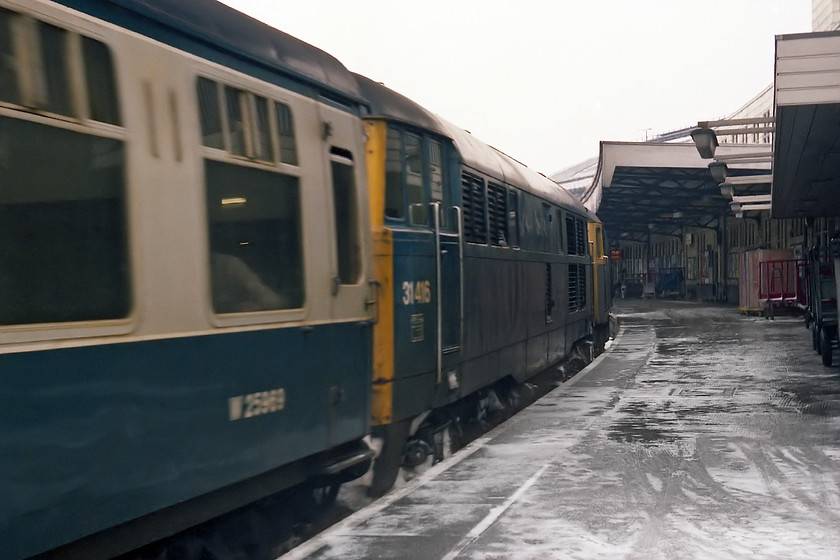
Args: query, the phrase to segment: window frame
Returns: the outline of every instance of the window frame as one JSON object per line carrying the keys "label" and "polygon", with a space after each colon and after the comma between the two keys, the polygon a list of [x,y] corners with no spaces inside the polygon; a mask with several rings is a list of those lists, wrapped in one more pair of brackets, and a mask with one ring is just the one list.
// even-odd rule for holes
{"label": "window frame", "polygon": [[[334,219],[336,266],[336,277],[338,285],[345,286],[357,286],[363,281],[363,265],[361,233],[363,227],[359,219],[359,187],[356,183],[356,166],[351,152],[341,153],[343,149],[332,147],[329,154],[332,196]],[[336,166],[343,166],[347,168],[348,175],[351,180],[345,199],[350,201],[350,205],[341,205],[350,209],[346,214],[346,220],[341,219],[338,188],[340,188],[336,174]],[[351,281],[342,277],[342,270],[343,266],[351,266],[355,273],[355,277]],[[352,243],[348,244],[345,240],[352,237]]]}
{"label": "window frame", "polygon": [[[205,156],[211,155],[215,159],[228,158],[242,163],[247,162],[281,169],[293,175],[292,170],[301,168],[298,140],[299,136],[295,127],[295,112],[289,100],[263,91],[261,87],[251,87],[237,83],[228,76],[219,76],[207,73],[196,73],[193,88],[199,119],[199,145]],[[221,141],[209,143],[204,117],[205,100],[202,95],[202,85],[213,85],[216,115]],[[242,124],[242,151],[235,150],[231,130],[232,125],[230,111],[232,106],[239,109],[239,120]],[[280,127],[281,112],[283,117],[288,117],[291,134],[287,134]],[[264,153],[258,153],[258,146],[263,143],[260,137],[264,132],[269,145]],[[260,121],[259,101],[265,101],[265,122]],[[235,95],[235,104],[231,105],[229,94]],[[287,162],[284,153],[291,151]]]}
{"label": "window frame", "polygon": [[[115,141],[120,144],[123,158],[120,163],[122,183],[116,187],[119,192],[117,201],[121,208],[119,216],[123,235],[120,259],[124,268],[126,313],[119,317],[43,322],[32,322],[0,325],[0,340],[4,343],[23,343],[52,340],[66,340],[127,334],[134,329],[137,310],[134,244],[132,229],[132,217],[128,209],[130,198],[128,172],[129,135],[123,124],[124,119],[119,87],[119,63],[112,45],[102,37],[71,22],[57,21],[41,14],[35,16],[8,8],[2,8],[9,21],[19,18],[19,25],[35,30],[42,24],[63,30],[65,47],[63,51],[65,70],[68,74],[67,90],[72,114],[55,113],[42,107],[34,108],[26,106],[24,95],[19,91],[18,104],[13,100],[0,100],[0,117],[97,138]],[[91,95],[88,88],[94,67],[86,57],[83,47],[86,41],[101,45],[107,57],[108,85],[111,90],[115,118],[111,121],[94,119]],[[19,60],[14,38],[10,37],[10,52]],[[20,90],[20,73],[15,73],[16,85]]]}
{"label": "window frame", "polygon": [[[113,48],[101,37],[62,21],[56,21],[51,18],[35,16],[10,9],[0,7],[0,15],[7,18],[10,54],[18,63],[15,68],[7,68],[9,74],[16,79],[17,100],[0,100],[0,107],[83,124],[92,128],[102,126],[122,129],[124,120],[118,85],[118,70]],[[67,111],[55,110],[55,106],[47,99],[50,79],[41,59],[33,60],[42,52],[43,28],[58,29],[62,35],[61,39],[63,63],[60,70],[64,77]],[[108,102],[115,118],[111,120],[96,119],[93,115],[95,109],[92,105],[99,96],[91,95],[91,77],[93,64],[86,47],[90,43],[104,46],[110,74],[105,83],[111,90]]]}
{"label": "window frame", "polygon": [[[215,86],[222,136],[222,147],[209,146],[205,141],[205,131],[199,121],[197,145],[203,169],[207,162],[215,162],[245,168],[251,168],[292,178],[298,182],[298,202],[301,281],[302,294],[300,307],[220,313],[215,310],[212,298],[212,274],[210,258],[212,248],[207,236],[205,253],[207,288],[206,307],[210,323],[216,327],[232,327],[294,321],[304,319],[308,311],[309,289],[305,250],[306,225],[304,221],[304,164],[301,160],[300,141],[301,135],[295,125],[296,113],[300,110],[296,101],[255,80],[238,80],[230,72],[213,72],[203,68],[194,75],[192,89],[196,98],[197,115],[202,118],[199,90],[199,82],[204,79]],[[232,153],[228,148],[229,144],[226,104],[223,89],[228,86],[249,95],[265,98],[268,103],[268,121],[272,147],[272,161],[257,159]],[[294,163],[283,161],[284,142],[278,120],[280,113],[278,106],[284,106],[292,129],[291,141],[293,149]],[[207,179],[203,179],[201,187],[202,199],[206,198]],[[210,219],[205,210],[206,236],[210,235]]]}

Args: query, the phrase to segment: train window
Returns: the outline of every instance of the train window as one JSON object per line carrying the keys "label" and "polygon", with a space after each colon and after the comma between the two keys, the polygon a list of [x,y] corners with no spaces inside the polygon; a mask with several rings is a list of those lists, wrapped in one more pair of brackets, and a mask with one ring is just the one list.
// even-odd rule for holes
{"label": "train window", "polygon": [[287,105],[275,101],[275,108],[276,122],[279,139],[280,155],[280,162],[293,165],[298,165],[293,123],[291,111]]}
{"label": "train window", "polygon": [[605,256],[603,245],[603,241],[602,230],[600,227],[595,227],[595,257],[599,259]]}
{"label": "train window", "polygon": [[21,104],[19,85],[17,71],[17,66],[15,62],[11,29],[12,29],[13,14],[5,9],[0,8],[0,100],[17,104]]}
{"label": "train window", "polygon": [[206,160],[205,165],[207,210],[209,231],[210,267],[213,308],[217,314],[301,308],[304,294],[301,240],[300,195],[298,178],[262,169]]}
{"label": "train window", "polygon": [[443,169],[442,148],[440,143],[435,141],[429,141],[429,159],[430,175],[431,197],[433,201],[443,201]]}
{"label": "train window", "polygon": [[485,215],[486,211],[486,197],[484,179],[463,171],[461,178],[462,188],[462,206],[464,229],[464,237],[467,242],[481,244],[487,244],[487,228]]}
{"label": "train window", "polygon": [[385,211],[386,217],[400,219],[404,217],[402,139],[400,132],[390,127],[388,131],[386,153],[386,174],[385,197]]}
{"label": "train window", "polygon": [[94,120],[119,125],[120,121],[112,59],[110,52],[104,44],[86,37],[82,37],[82,46],[85,68],[89,117]]}
{"label": "train window", "polygon": [[130,288],[126,228],[124,181],[124,149],[122,141],[13,118],[1,118],[0,123],[0,143],[3,153],[0,162],[0,264],[0,324],[9,325],[115,319],[126,317],[130,309]]}
{"label": "train window", "polygon": [[507,194],[508,201],[507,205],[508,211],[508,229],[509,243],[512,248],[519,248],[519,208],[517,191],[509,190]]}
{"label": "train window", "polygon": [[331,152],[331,162],[333,185],[333,197],[335,213],[337,258],[338,262],[338,279],[340,284],[357,284],[361,270],[361,261],[357,215],[358,215],[357,196],[352,155],[344,150],[333,148]]}
{"label": "train window", "polygon": [[268,100],[264,97],[252,95],[250,98],[249,111],[251,115],[251,125],[254,132],[252,141],[253,145],[252,150],[252,157],[265,161],[274,161],[269,123],[268,106]]}
{"label": "train window", "polygon": [[196,84],[203,146],[226,150],[231,154],[265,162],[298,165],[298,161],[291,110],[287,105],[277,102],[271,102],[268,98],[215,82],[207,78],[199,77]]}
{"label": "train window", "polygon": [[200,118],[203,140],[203,144],[208,147],[224,149],[224,138],[222,120],[219,102],[218,87],[216,83],[204,78],[199,77],[197,83],[200,111]]}
{"label": "train window", "polygon": [[429,226],[428,199],[426,181],[426,157],[424,153],[424,142],[421,136],[389,127],[388,132],[386,152],[385,203],[385,213],[388,218],[405,219],[407,207],[410,224]]}
{"label": "train window", "polygon": [[505,187],[492,183],[488,183],[488,209],[490,241],[493,246],[508,247],[507,199]]}
{"label": "train window", "polygon": [[423,178],[424,162],[421,137],[407,132],[404,136],[404,154],[405,162],[404,169],[407,203],[411,211],[411,223],[415,225],[428,225],[428,208]]}
{"label": "train window", "polygon": [[61,28],[4,10],[0,10],[0,100],[34,109],[76,118],[84,118],[114,124],[120,124],[113,64],[109,49],[101,42],[69,32]]}
{"label": "train window", "polygon": [[38,105],[51,112],[64,115],[75,116],[73,105],[70,93],[70,83],[67,65],[68,61],[67,51],[68,33],[64,30],[48,24],[39,23],[39,42],[34,53],[40,66],[34,70],[38,76],[34,78],[34,82],[41,82],[43,86],[38,93]]}
{"label": "train window", "polygon": [[225,85],[224,90],[226,105],[227,127],[229,144],[228,148],[231,153],[235,155],[246,156],[246,140],[245,123],[243,107],[243,102],[244,92]]}

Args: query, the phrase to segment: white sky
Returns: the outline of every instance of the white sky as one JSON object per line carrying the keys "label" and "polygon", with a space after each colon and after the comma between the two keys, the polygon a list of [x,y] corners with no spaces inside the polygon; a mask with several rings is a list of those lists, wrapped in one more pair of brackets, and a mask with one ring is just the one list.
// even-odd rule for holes
{"label": "white sky", "polygon": [[733,113],[773,81],[775,34],[811,32],[811,0],[359,0],[314,0],[287,2],[263,0],[222,0],[227,4],[330,53],[348,67],[401,93],[535,169],[548,175],[597,154],[599,140],[638,141],[650,135],[689,126]]}

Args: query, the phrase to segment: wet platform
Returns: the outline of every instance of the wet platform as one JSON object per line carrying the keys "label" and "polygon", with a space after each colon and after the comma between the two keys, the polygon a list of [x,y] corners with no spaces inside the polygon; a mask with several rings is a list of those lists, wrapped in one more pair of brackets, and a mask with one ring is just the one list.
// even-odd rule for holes
{"label": "wet platform", "polygon": [[620,300],[616,307],[623,329],[612,347],[588,368],[503,425],[393,493],[377,501],[282,557],[286,560],[298,558],[489,559],[600,558],[655,559],[840,558],[840,369],[823,367],[802,320],[791,317],[769,320],[739,315],[736,308],[684,302]]}

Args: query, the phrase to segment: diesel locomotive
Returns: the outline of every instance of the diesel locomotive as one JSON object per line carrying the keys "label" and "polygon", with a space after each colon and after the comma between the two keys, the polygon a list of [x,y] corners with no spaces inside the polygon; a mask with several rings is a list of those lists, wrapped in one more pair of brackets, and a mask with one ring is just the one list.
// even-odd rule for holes
{"label": "diesel locomotive", "polygon": [[374,342],[372,421],[373,435],[384,442],[375,468],[371,494],[377,496],[392,486],[400,464],[421,462],[427,454],[441,454],[439,433],[462,413],[465,397],[482,406],[484,392],[505,378],[521,382],[568,356],[576,344],[587,339],[602,346],[608,333],[609,294],[601,224],[598,219],[555,183],[397,93],[369,79],[358,76],[361,91],[371,108],[365,118],[374,272],[380,295]]}
{"label": "diesel locomotive", "polygon": [[561,187],[385,87],[350,72],[332,56],[212,0],[0,0],[0,497],[0,557],[109,558],[300,483],[331,489],[366,472],[374,458],[365,437],[382,438],[371,493],[383,493],[393,482],[400,463],[422,456],[455,407],[508,377],[520,382],[567,356],[579,341],[604,343],[610,302],[601,223]]}

